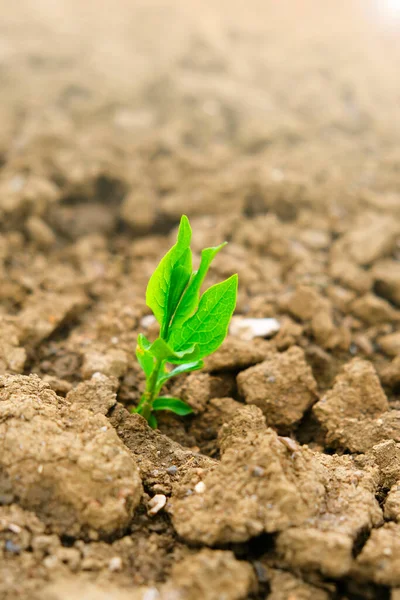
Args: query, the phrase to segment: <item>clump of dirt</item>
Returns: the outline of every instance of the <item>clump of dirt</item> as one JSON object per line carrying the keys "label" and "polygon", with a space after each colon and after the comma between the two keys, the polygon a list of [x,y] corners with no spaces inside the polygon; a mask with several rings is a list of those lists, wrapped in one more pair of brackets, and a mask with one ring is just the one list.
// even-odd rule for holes
{"label": "clump of dirt", "polygon": [[313,377],[312,372],[305,359],[304,351],[300,348],[294,346],[285,352],[273,354],[265,361],[256,366],[241,372],[238,376],[238,389],[248,404],[254,404],[260,407],[264,414],[268,424],[283,432],[290,430],[298,422],[317,399],[317,385]]}
{"label": "clump of dirt", "polygon": [[220,464],[211,470],[200,473],[195,469],[189,470],[186,477],[174,490],[171,505],[173,523],[179,534],[189,541],[211,545],[245,541],[263,533],[278,533],[276,551],[289,567],[319,571],[331,577],[339,577],[348,573],[352,565],[352,553],[354,544],[360,532],[382,523],[382,513],[375,498],[378,483],[375,469],[361,470],[350,457],[327,456],[300,446],[293,440],[279,436],[271,429],[267,429],[261,412],[256,406],[240,409],[229,424],[223,426],[220,439],[222,456]]}
{"label": "clump of dirt", "polygon": [[391,410],[388,401],[382,388],[378,377],[371,363],[360,359],[354,359],[345,365],[342,373],[338,375],[334,386],[312,409],[326,431],[326,439],[328,446],[345,449],[355,452],[366,452],[373,446],[384,439],[393,439],[400,442],[400,412],[396,410]]}
{"label": "clump of dirt", "polygon": [[96,535],[112,535],[127,527],[140,500],[142,488],[137,466],[133,457],[119,440],[106,418],[56,396],[49,386],[33,375],[29,377],[15,375],[2,377],[0,381],[0,435],[2,442],[1,471],[1,483],[2,493],[8,495],[10,503],[17,500],[23,508],[33,511],[57,533],[74,537]]}
{"label": "clump of dirt", "polygon": [[206,468],[212,468],[217,465],[216,461],[183,447],[178,443],[156,431],[151,430],[147,423],[140,415],[130,414],[121,406],[117,406],[112,413],[110,420],[120,438],[135,457],[137,462],[145,489],[157,493],[170,494],[174,483],[185,477],[189,466],[193,466],[197,471],[202,472]]}

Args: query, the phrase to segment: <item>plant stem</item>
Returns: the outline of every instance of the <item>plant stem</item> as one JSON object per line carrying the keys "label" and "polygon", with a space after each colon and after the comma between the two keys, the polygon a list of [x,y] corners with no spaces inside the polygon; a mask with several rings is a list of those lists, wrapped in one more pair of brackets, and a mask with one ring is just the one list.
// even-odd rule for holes
{"label": "plant stem", "polygon": [[157,387],[157,383],[160,371],[163,365],[164,361],[161,359],[157,359],[152,372],[146,384],[146,388],[144,394],[144,402],[140,411],[143,416],[148,422],[152,411],[152,406],[155,399],[158,394],[159,390]]}

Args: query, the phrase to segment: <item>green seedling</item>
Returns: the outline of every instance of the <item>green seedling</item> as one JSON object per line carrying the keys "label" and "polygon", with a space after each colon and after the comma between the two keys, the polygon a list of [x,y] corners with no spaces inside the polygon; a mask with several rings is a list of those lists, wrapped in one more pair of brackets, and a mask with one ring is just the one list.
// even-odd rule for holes
{"label": "green seedling", "polygon": [[202,251],[198,271],[192,272],[192,254],[190,246],[192,232],[188,218],[184,215],[181,219],[176,243],[162,259],[150,279],[146,290],[146,304],[153,312],[160,326],[159,337],[152,343],[142,334],[138,335],[136,355],[146,377],[145,390],[138,405],[134,410],[145,418],[153,429],[158,426],[154,411],[167,410],[179,415],[184,416],[193,412],[190,406],[180,399],[167,396],[160,396],[161,389],[169,379],[178,375],[200,369],[204,366],[203,359],[214,352],[221,345],[227,334],[228,326],[236,304],[238,278],[236,274],[222,282],[212,286],[200,296],[201,287],[213,259],[226,243]]}

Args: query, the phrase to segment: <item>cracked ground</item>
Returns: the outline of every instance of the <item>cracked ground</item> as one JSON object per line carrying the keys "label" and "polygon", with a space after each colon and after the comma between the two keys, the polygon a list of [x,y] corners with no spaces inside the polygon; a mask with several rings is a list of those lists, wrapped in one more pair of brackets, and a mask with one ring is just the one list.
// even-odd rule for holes
{"label": "cracked ground", "polygon": [[[156,0],[81,2],[77,0],[23,0],[2,6],[0,21],[0,600],[400,600],[400,77],[400,6],[394,0],[321,3],[316,0],[227,2]],[[195,261],[203,248],[229,242],[210,269],[209,285],[237,272],[240,278],[236,318],[276,319],[278,325],[266,340],[236,326],[202,371],[180,376],[165,391],[190,403],[194,414],[184,418],[161,413],[156,432],[129,410],[137,405],[145,383],[134,354],[138,332],[154,338],[158,331],[145,304],[145,285],[159,260],[173,242],[182,213],[191,217]]]}

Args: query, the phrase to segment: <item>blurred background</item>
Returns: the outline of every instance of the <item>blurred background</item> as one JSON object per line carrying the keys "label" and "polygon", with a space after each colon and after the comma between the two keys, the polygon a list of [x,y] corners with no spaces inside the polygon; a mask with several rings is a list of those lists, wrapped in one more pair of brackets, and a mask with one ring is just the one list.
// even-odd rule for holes
{"label": "blurred background", "polygon": [[342,218],[358,202],[396,209],[399,205],[400,140],[400,0],[343,0],[332,3],[313,0],[228,2],[161,0],[19,0],[13,3],[2,1],[0,24],[0,162],[1,220],[18,218],[33,211],[59,235],[70,239],[92,231],[108,233],[125,226],[142,234],[176,222],[183,211],[190,215],[227,214],[227,210],[251,216],[272,209],[282,221],[294,219],[299,205],[322,206]]}

